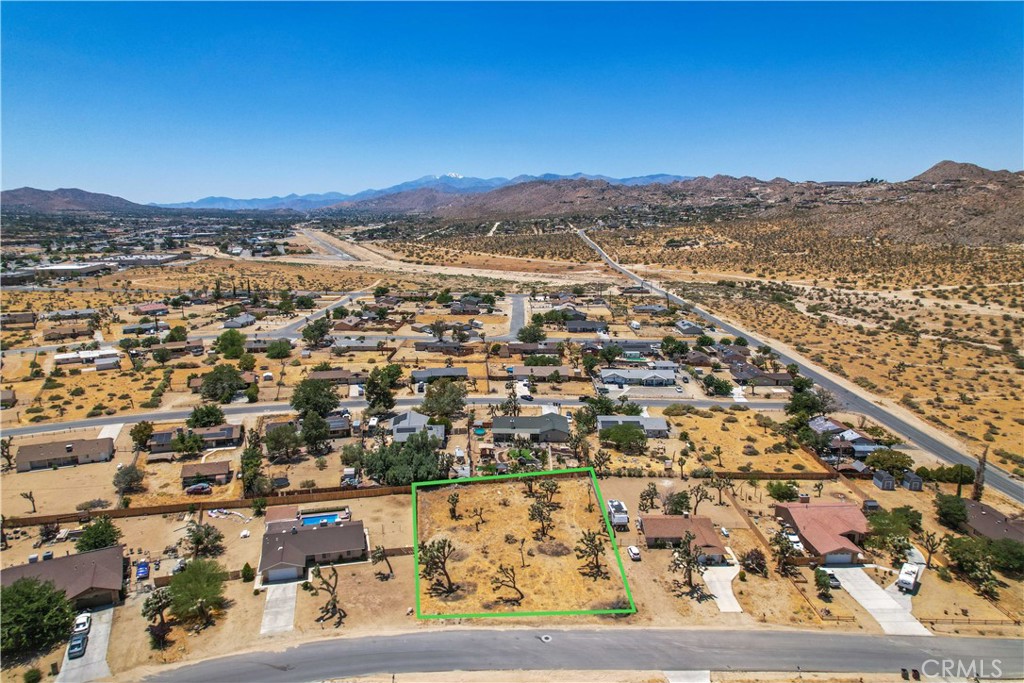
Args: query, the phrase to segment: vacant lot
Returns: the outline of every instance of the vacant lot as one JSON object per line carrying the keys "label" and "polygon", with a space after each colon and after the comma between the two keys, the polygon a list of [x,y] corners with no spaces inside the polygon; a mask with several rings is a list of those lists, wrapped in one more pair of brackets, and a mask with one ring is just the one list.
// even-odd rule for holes
{"label": "vacant lot", "polygon": [[[457,590],[448,597],[431,590],[431,581],[421,580],[419,585],[422,615],[467,614],[613,609],[627,607],[626,593],[613,547],[607,537],[599,499],[589,478],[550,478],[534,476],[521,479],[489,481],[421,490],[417,493],[419,542],[428,543],[444,538],[451,541],[456,551],[447,565]],[[600,556],[603,573],[600,578],[587,577],[580,571],[584,564],[573,551],[584,532],[597,532],[605,544]],[[538,523],[530,521],[530,507],[546,497],[539,487],[544,480],[556,482],[559,490],[551,496],[551,523],[547,535],[541,536]],[[512,567],[523,596],[518,606],[506,601],[517,593],[509,588],[492,588],[492,579],[498,575],[499,566]],[[458,492],[457,520],[450,517],[448,497]],[[526,482],[531,480],[536,494],[529,496]],[[483,523],[472,513],[476,508],[482,512]]]}

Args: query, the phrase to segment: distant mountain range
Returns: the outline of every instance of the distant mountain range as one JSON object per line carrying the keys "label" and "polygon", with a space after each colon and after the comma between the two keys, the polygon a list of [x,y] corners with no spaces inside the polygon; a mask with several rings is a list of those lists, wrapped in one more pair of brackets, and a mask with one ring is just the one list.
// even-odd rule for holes
{"label": "distant mountain range", "polygon": [[687,176],[663,174],[624,178],[617,178],[579,173],[569,175],[545,174],[539,176],[521,175],[510,179],[501,177],[485,179],[450,173],[443,175],[430,175],[382,189],[369,189],[350,195],[334,192],[315,194],[276,196],[265,198],[240,199],[212,196],[189,202],[151,205],[160,208],[249,210],[291,209],[301,211],[313,210],[345,203],[355,203],[406,192],[424,190],[442,194],[461,195],[481,194],[504,187],[536,181],[576,180],[580,179],[604,181],[614,185],[633,186],[653,184],[665,184],[691,179]]}

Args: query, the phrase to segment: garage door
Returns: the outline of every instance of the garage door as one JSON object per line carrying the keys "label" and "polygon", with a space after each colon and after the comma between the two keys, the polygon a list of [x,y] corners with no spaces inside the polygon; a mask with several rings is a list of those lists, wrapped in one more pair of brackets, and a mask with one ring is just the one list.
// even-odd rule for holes
{"label": "garage door", "polygon": [[833,553],[825,556],[825,564],[849,564],[853,562],[853,558],[852,553]]}
{"label": "garage door", "polygon": [[267,574],[267,581],[269,582],[289,580],[293,580],[299,578],[299,568],[295,567],[285,567],[283,568],[277,568],[269,570]]}

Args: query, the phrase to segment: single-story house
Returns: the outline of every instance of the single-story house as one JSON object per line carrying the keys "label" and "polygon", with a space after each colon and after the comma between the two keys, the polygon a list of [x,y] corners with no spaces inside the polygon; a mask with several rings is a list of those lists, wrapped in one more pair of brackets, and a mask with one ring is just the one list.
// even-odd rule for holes
{"label": "single-story house", "polygon": [[817,416],[808,421],[808,426],[817,434],[837,434],[846,431],[848,428],[843,424],[832,418],[825,416]]}
{"label": "single-story house", "polygon": [[653,370],[668,370],[674,372],[678,370],[679,366],[676,362],[668,360],[655,360],[647,362],[647,367]]}
{"label": "single-story house", "polygon": [[6,326],[24,324],[35,324],[37,320],[36,312],[31,311],[16,311],[12,312],[6,312],[0,315],[0,325]]}
{"label": "single-story house", "polygon": [[44,314],[43,317],[47,319],[56,320],[85,319],[95,317],[99,314],[98,310],[89,308],[83,309],[65,309]]}
{"label": "single-story house", "polygon": [[643,429],[648,438],[667,438],[669,435],[670,426],[664,418],[653,417],[618,415],[608,415],[604,416],[597,416],[598,427],[598,431],[611,427],[623,424],[630,424],[635,425]]}
{"label": "single-story house", "polygon": [[912,491],[923,491],[923,479],[914,472],[908,471],[903,474],[901,481],[901,486],[906,489]]}
{"label": "single-story house", "polygon": [[570,432],[569,423],[565,416],[553,413],[539,416],[522,416],[516,417],[498,416],[493,419],[492,427],[494,443],[511,442],[517,437],[523,437],[534,443],[557,442],[567,442]]}
{"label": "single-story house", "polygon": [[676,331],[683,336],[692,337],[698,337],[704,334],[703,328],[699,325],[690,321],[685,320],[681,320],[676,322],[674,326]]}
{"label": "single-story house", "polygon": [[350,352],[376,351],[379,339],[359,339],[348,337],[334,337],[332,348],[333,354],[342,354]]}
{"label": "single-story house", "polygon": [[522,356],[537,355],[558,355],[558,350],[557,343],[544,341],[535,343],[511,342],[504,346],[500,353],[501,357],[507,357],[517,354]]}
{"label": "single-story house", "polygon": [[794,529],[802,541],[809,554],[816,555],[822,564],[846,564],[858,562],[863,551],[860,545],[868,531],[868,521],[857,505],[846,503],[822,503],[818,504],[798,503],[780,503],[775,505],[775,516],[781,518]]}
{"label": "single-story house", "polygon": [[[204,374],[198,377],[194,377],[188,381],[188,386],[192,393],[200,393],[202,386]],[[244,381],[247,386],[258,383],[258,376],[253,372],[249,371],[245,371],[240,373],[242,381]]]}
{"label": "single-story house", "polygon": [[170,327],[168,323],[164,321],[155,321],[151,322],[131,324],[123,326],[122,331],[124,335],[133,334],[137,335],[148,334],[153,334],[162,331],[169,331]]}
{"label": "single-story house", "polygon": [[361,521],[337,521],[333,523],[322,522],[315,525],[306,525],[297,520],[282,520],[268,523],[264,536],[258,570],[265,582],[296,580],[304,577],[308,566],[315,564],[332,563],[364,559],[368,551],[368,540]]}
{"label": "single-story house", "polygon": [[256,321],[256,317],[248,313],[242,313],[242,314],[224,321],[223,326],[225,328],[241,328],[253,325]]}
{"label": "single-story house", "polygon": [[44,340],[49,341],[53,341],[86,336],[92,336],[92,331],[89,326],[79,325],[71,325],[67,326],[57,326],[45,331],[43,335]]}
{"label": "single-story house", "polygon": [[159,316],[168,314],[169,310],[166,304],[155,302],[156,303],[139,304],[134,307],[134,314],[142,316]]}
{"label": "single-story house", "polygon": [[964,525],[970,534],[996,540],[1007,538],[1024,544],[1024,520],[1019,517],[1011,518],[1004,513],[984,503],[964,498],[967,512],[967,521]]}
{"label": "single-story house", "polygon": [[414,342],[414,348],[416,352],[439,353],[446,355],[462,356],[471,353],[472,349],[462,343],[451,341],[446,341],[431,340],[427,341],[418,341]]}
{"label": "single-story house", "polygon": [[830,450],[833,455],[842,455],[859,458],[865,458],[876,450],[883,448],[870,437],[855,429],[847,429],[834,436],[830,444]]}
{"label": "single-story house", "polygon": [[635,313],[660,314],[669,311],[668,307],[662,304],[646,304],[642,305],[637,305],[633,307],[634,314]]}
{"label": "single-story house", "polygon": [[725,550],[710,518],[688,515],[640,515],[640,529],[644,534],[648,548],[663,545],[679,546],[688,532],[694,535],[693,546],[699,550],[699,561],[705,564],[722,564],[725,560]]}
{"label": "single-story house", "polygon": [[335,322],[332,329],[339,331],[352,331],[361,329],[364,323],[363,319],[357,316],[352,316],[350,315]]}
{"label": "single-story house", "polygon": [[352,422],[350,416],[336,413],[327,415],[326,420],[328,424],[330,438],[342,438],[351,436],[352,432]]}
{"label": "single-story house", "polygon": [[426,432],[429,436],[437,439],[443,444],[446,432],[445,426],[428,424],[429,417],[413,410],[398,414],[390,420],[389,427],[393,440],[399,443],[404,443],[412,435],[419,432]]}
{"label": "single-story house", "polygon": [[333,369],[331,370],[316,371],[309,373],[308,378],[313,379],[325,380],[335,385],[348,385],[361,384],[365,381],[366,377],[363,373],[346,369]]}
{"label": "single-story house", "polygon": [[230,461],[215,461],[217,462],[189,463],[182,465],[181,472],[181,481],[183,489],[198,483],[225,484],[231,480],[232,470]]}
{"label": "single-story house", "polygon": [[114,452],[114,442],[112,438],[100,439],[75,439],[23,445],[18,450],[16,458],[16,470],[20,472],[70,466],[111,460]]}
{"label": "single-story house", "polygon": [[675,384],[675,372],[668,370],[630,369],[601,369],[601,381],[606,384],[617,384],[651,386],[671,386]]}
{"label": "single-story house", "polygon": [[265,353],[270,343],[276,340],[264,338],[254,338],[245,340],[244,348],[247,353]]}
{"label": "single-story house", "polygon": [[454,367],[450,368],[430,368],[422,370],[416,370],[412,371],[411,376],[413,382],[418,383],[422,382],[429,383],[437,379],[446,377],[455,380],[468,380],[468,369],[464,367]]}
{"label": "single-story house", "polygon": [[512,369],[510,376],[517,380],[526,380],[535,378],[547,380],[551,375],[557,372],[559,376],[563,379],[580,376],[580,371],[569,366],[537,366],[515,365]]}
{"label": "single-story house", "polygon": [[94,366],[97,371],[119,370],[121,367],[121,361],[119,357],[106,357],[104,358],[100,358],[95,361]]}
{"label": "single-story house", "polygon": [[151,346],[147,351],[151,354],[160,349],[165,349],[170,352],[172,358],[178,358],[187,355],[202,355],[205,349],[203,340],[199,339],[174,342],[169,342]]}
{"label": "single-story house", "polygon": [[585,320],[570,320],[566,322],[566,331],[570,333],[604,332],[608,332],[608,324],[604,322]]}
{"label": "single-story house", "polygon": [[892,474],[884,470],[876,470],[872,480],[875,486],[882,490],[889,491],[895,490],[896,486],[896,479]]}
{"label": "single-story house", "polygon": [[124,581],[126,560],[122,544],[106,548],[57,557],[47,560],[8,567],[0,571],[0,584],[6,587],[23,578],[32,578],[53,583],[56,588],[63,591],[77,610],[99,607],[119,602]]}
{"label": "single-story house", "polygon": [[[224,424],[205,428],[197,428],[189,430],[203,438],[203,449],[227,447],[233,447],[241,445],[244,435],[242,426],[236,425]],[[154,431],[147,445],[151,453],[165,453],[173,451],[172,442],[177,435],[185,432],[185,428],[181,427]]]}
{"label": "single-story house", "polygon": [[0,408],[9,408],[14,406],[17,402],[16,391],[5,389],[0,391]]}

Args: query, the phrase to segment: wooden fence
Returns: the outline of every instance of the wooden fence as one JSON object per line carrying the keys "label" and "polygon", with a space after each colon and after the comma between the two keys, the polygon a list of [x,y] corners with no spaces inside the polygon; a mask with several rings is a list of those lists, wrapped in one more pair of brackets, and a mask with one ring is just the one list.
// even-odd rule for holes
{"label": "wooden fence", "polygon": [[[736,471],[715,471],[716,476],[723,478],[730,478],[736,480],[748,480],[752,479],[767,480],[780,480],[785,481],[789,480],[800,481],[817,481],[834,480],[838,478],[838,474],[827,472],[805,472],[799,471],[778,473],[780,472],[768,472],[752,471],[748,472]],[[700,479],[691,475],[691,479]]]}
{"label": "wooden fence", "polygon": [[[248,507],[252,506],[252,500],[247,499],[218,500],[210,500],[154,506],[100,510],[89,512],[76,512],[59,514],[4,518],[3,527],[8,528],[35,526],[52,523],[87,523],[91,518],[104,516],[116,519],[154,515],[173,514],[184,512]],[[376,497],[381,496],[409,494],[412,487],[376,487],[335,491],[302,493],[288,496],[273,496],[266,498],[268,506]]]}

